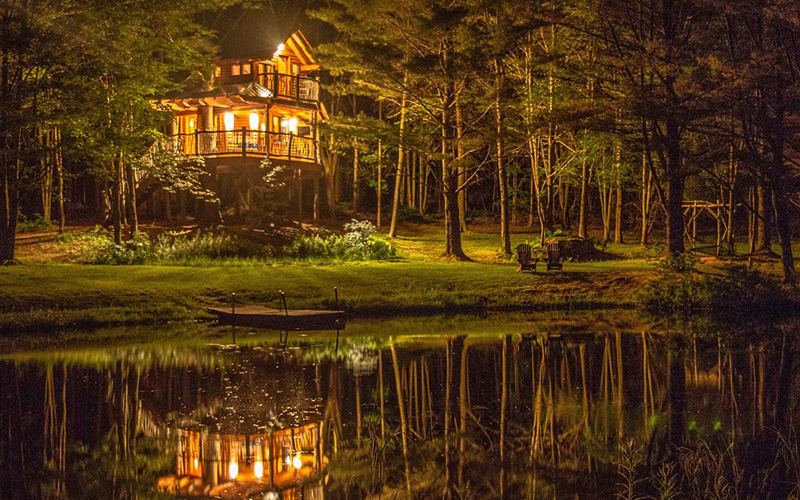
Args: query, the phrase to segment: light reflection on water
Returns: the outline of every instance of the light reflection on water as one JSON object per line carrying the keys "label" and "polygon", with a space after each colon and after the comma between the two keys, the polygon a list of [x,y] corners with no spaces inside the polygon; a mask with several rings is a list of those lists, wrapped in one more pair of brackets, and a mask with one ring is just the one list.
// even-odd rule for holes
{"label": "light reflection on water", "polygon": [[229,498],[404,498],[410,494],[415,498],[609,498],[631,487],[636,496],[661,496],[672,485],[686,497],[787,498],[798,483],[798,442],[792,426],[799,407],[794,325],[766,326],[736,332],[706,328],[660,334],[605,327],[549,327],[544,323],[483,322],[480,333],[465,322],[463,335],[449,323],[445,333],[434,335],[395,335],[397,323],[371,324],[374,334],[344,335],[337,348],[331,336],[292,334],[287,350],[271,336],[253,338],[238,346],[191,343],[13,353],[0,361],[0,490],[1,498],[145,498],[162,493]]}

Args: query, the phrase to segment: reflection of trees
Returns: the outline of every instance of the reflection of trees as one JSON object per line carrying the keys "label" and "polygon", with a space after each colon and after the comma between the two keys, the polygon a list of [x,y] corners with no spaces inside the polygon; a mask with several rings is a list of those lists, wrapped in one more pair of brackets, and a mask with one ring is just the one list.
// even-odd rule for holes
{"label": "reflection of trees", "polygon": [[[393,345],[390,349],[395,378],[395,398],[387,397],[379,412],[386,429],[399,428],[399,432],[373,433],[362,438],[379,441],[361,453],[373,459],[360,462],[365,467],[395,468],[395,472],[379,473],[385,480],[382,493],[423,498],[438,490],[446,498],[536,496],[607,498],[616,491],[617,464],[628,455],[638,495],[657,494],[666,482],[689,491],[705,491],[691,484],[692,466],[718,481],[725,481],[743,498],[757,496],[759,481],[746,479],[749,466],[760,479],[797,481],[790,465],[800,461],[790,450],[798,449],[796,436],[777,444],[774,429],[789,437],[791,415],[797,410],[797,363],[789,336],[745,342],[723,337],[612,333],[603,335],[580,334],[505,336],[499,343],[472,342],[466,337],[448,337],[437,352]],[[770,444],[765,458],[745,464],[737,462],[753,435]],[[375,394],[382,394],[381,357],[375,379]],[[396,461],[385,450],[396,439]],[[373,473],[369,492],[377,496]],[[367,378],[359,377],[362,395]],[[370,406],[361,396],[356,404]],[[359,487],[350,483],[350,495]]]}

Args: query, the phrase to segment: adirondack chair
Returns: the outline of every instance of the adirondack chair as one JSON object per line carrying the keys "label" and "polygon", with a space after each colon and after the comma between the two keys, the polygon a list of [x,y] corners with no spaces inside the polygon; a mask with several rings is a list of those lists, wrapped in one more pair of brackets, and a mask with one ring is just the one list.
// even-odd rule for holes
{"label": "adirondack chair", "polygon": [[526,244],[521,244],[516,247],[518,266],[518,273],[529,269],[536,273],[536,265],[538,261],[538,257],[532,255],[531,247]]}
{"label": "adirondack chair", "polygon": [[548,271],[554,269],[563,270],[563,259],[558,241],[546,243],[547,253],[547,261],[546,263]]}

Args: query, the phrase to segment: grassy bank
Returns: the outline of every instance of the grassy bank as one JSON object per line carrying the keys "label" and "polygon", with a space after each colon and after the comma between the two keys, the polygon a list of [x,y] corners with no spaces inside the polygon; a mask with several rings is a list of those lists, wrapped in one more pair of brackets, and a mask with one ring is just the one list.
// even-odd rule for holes
{"label": "grassy bank", "polygon": [[[52,234],[33,235],[19,242],[19,265],[0,268],[0,331],[41,331],[57,327],[87,327],[209,320],[205,307],[230,303],[231,293],[237,293],[237,303],[278,306],[278,289],[286,292],[289,308],[334,308],[333,287],[339,288],[342,307],[358,318],[449,313],[480,313],[496,311],[606,310],[633,307],[635,294],[653,277],[659,246],[643,249],[636,244],[614,245],[605,249],[608,260],[584,263],[566,262],[563,273],[516,273],[516,263],[500,254],[496,225],[474,225],[464,237],[464,250],[474,261],[463,263],[447,261],[439,257],[445,243],[440,226],[433,224],[405,224],[394,241],[398,257],[392,262],[336,263],[236,260],[198,262],[191,266],[164,265],[100,266],[74,264],[70,257],[74,249]],[[511,246],[536,239],[537,234],[516,228]],[[764,264],[764,270],[773,274],[778,271],[777,263]],[[718,263],[703,264],[705,271],[716,272]]]}
{"label": "grassy bank", "polygon": [[334,308],[333,288],[338,286],[342,306],[356,317],[510,310],[527,311],[559,309],[599,309],[632,305],[632,293],[648,278],[640,262],[616,261],[612,263],[571,264],[565,273],[519,274],[513,264],[409,262],[327,265],[195,267],[159,266],[100,266],[25,264],[0,268],[0,328],[29,330],[38,328],[119,324],[138,324],[206,319],[203,307],[228,302],[235,291],[238,304],[261,304],[278,306],[278,289],[286,292],[289,308]]}

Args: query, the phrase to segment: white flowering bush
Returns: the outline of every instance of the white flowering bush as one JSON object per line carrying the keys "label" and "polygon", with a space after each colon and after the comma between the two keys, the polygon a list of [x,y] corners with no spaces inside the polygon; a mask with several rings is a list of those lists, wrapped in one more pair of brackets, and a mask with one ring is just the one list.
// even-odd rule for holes
{"label": "white flowering bush", "polygon": [[369,221],[359,221],[354,219],[349,223],[344,225],[345,234],[323,237],[318,235],[302,236],[296,239],[287,251],[288,256],[300,259],[326,259],[352,261],[375,260],[387,260],[396,256],[396,248],[389,243],[374,236],[378,229]]}

